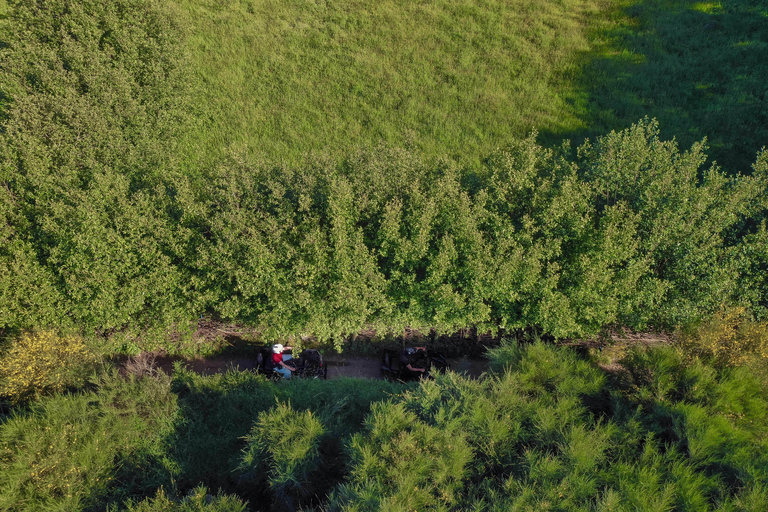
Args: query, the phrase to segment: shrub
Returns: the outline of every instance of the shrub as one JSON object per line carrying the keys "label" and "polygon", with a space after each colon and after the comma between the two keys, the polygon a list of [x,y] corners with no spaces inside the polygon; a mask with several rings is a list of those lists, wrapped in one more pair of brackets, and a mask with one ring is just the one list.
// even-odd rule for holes
{"label": "shrub", "polygon": [[325,432],[325,427],[311,411],[297,412],[289,404],[281,403],[274,409],[262,414],[250,434],[246,438],[247,444],[242,457],[242,462],[239,469],[259,473],[266,473],[267,481],[273,493],[273,505],[278,508],[294,509],[293,503],[310,497],[315,487],[312,482],[314,474],[320,465],[320,443]]}
{"label": "shrub", "polygon": [[768,362],[768,322],[757,322],[749,319],[746,309],[741,306],[728,309],[723,309],[715,314],[711,319],[698,325],[692,332],[684,333],[682,337],[681,349],[689,357],[701,358],[717,367],[740,366],[756,361]]}
{"label": "shrub", "polygon": [[487,356],[490,360],[490,369],[497,374],[502,374],[506,370],[515,375],[519,389],[523,392],[541,396],[550,393],[558,397],[575,396],[600,393],[605,384],[605,377],[601,372],[573,352],[537,341],[530,345],[522,345],[510,340],[503,340],[500,346],[487,351]]}
{"label": "shrub", "polygon": [[247,505],[235,496],[219,494],[215,497],[208,494],[207,488],[201,485],[194,489],[184,498],[180,500],[169,499],[162,487],[157,493],[155,497],[136,502],[128,500],[125,504],[127,512],[244,512]]}
{"label": "shrub", "polygon": [[163,376],[151,379],[125,379],[113,372],[94,381],[95,390],[74,394],[58,394],[43,398],[26,408],[17,410],[0,424],[0,510],[24,511],[55,510],[103,510],[106,504],[122,503],[130,497],[151,495],[161,486],[172,486],[176,467],[165,455],[167,437],[174,431],[178,408],[175,397],[170,390],[170,378]]}
{"label": "shrub", "polygon": [[460,502],[466,481],[469,475],[473,452],[464,434],[457,428],[431,426],[421,421],[401,403],[386,402],[373,404],[367,422],[368,432],[364,435],[354,435],[350,449],[353,461],[352,475],[331,499],[330,510],[447,510],[456,507]]}
{"label": "shrub", "polygon": [[19,403],[39,395],[61,391],[82,384],[85,376],[99,358],[90,351],[82,339],[69,336],[60,336],[52,331],[28,332],[15,339],[0,360],[0,395],[8,397],[12,403]]}

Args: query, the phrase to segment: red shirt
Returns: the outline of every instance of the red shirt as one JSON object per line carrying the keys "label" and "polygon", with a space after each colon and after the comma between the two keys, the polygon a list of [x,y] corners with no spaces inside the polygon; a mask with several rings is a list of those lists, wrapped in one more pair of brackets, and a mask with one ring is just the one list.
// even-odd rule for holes
{"label": "red shirt", "polygon": [[280,363],[282,363],[283,359],[282,353],[273,353],[272,355],[272,359],[274,364],[280,366]]}

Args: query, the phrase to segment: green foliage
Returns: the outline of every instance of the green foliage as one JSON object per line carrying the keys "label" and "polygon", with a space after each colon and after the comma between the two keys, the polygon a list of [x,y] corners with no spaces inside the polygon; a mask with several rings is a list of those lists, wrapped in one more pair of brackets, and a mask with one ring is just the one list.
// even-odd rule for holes
{"label": "green foliage", "polygon": [[134,324],[165,324],[179,318],[184,302],[180,269],[172,263],[182,249],[184,235],[173,226],[171,199],[176,164],[174,141],[185,117],[181,50],[178,44],[178,31],[158,2],[127,0],[104,4],[100,2],[13,2],[0,51],[0,110],[0,220],[0,270],[3,317],[0,328],[65,324],[107,330]]}
{"label": "green foliage", "polygon": [[[765,316],[768,158],[760,152],[750,175],[729,174],[707,162],[705,143],[692,141],[687,151],[662,138],[659,123],[647,119],[579,146],[542,147],[533,135],[515,140],[537,120],[560,117],[563,96],[549,89],[553,82],[572,75],[580,63],[573,48],[588,50],[584,24],[602,25],[607,6],[585,1],[535,4],[438,2],[431,7],[395,1],[364,10],[344,4],[185,1],[168,5],[152,0],[86,1],[74,6],[64,1],[11,3],[0,49],[0,327],[3,334],[50,325],[115,337],[103,344],[105,352],[127,347],[184,351],[187,344],[164,334],[184,332],[200,314],[257,327],[265,338],[312,335],[341,349],[345,338],[363,329],[397,333],[406,328],[450,332],[466,328],[497,332],[533,327],[558,338],[591,336],[616,323],[637,329],[691,325],[730,303]],[[506,118],[517,101],[537,111],[515,121]],[[552,130],[571,130],[577,123],[570,119]],[[454,124],[444,112],[458,112]]]}
{"label": "green foliage", "polygon": [[[541,344],[507,345],[489,354],[498,372],[484,380],[474,381],[449,373],[408,392],[399,398],[373,407],[366,432],[358,435],[351,442],[353,461],[350,480],[338,487],[331,499],[330,510],[520,510],[739,510],[760,505],[764,497],[760,490],[766,486],[764,424],[765,386],[742,371],[722,372],[697,362],[687,366],[673,348],[635,350],[625,362],[631,381],[609,380],[566,349]],[[445,494],[419,492],[432,487],[429,479],[416,480],[422,467],[448,467],[455,459],[454,448],[466,446],[473,456],[456,470],[463,480],[442,483]],[[423,448],[416,433],[433,429],[454,435],[429,449]],[[532,380],[541,373],[542,381]]]}
{"label": "green foliage", "polygon": [[638,408],[632,416],[641,421],[661,449],[654,457],[662,477],[671,483],[669,499],[681,508],[706,509],[712,502],[725,509],[737,509],[753,499],[760,503],[760,488],[764,486],[766,475],[762,455],[756,459],[750,454],[760,452],[764,443],[761,433],[765,427],[765,415],[757,410],[765,407],[765,385],[747,368],[717,370],[697,360],[686,364],[680,353],[671,347],[634,351],[624,363],[630,371],[633,385],[621,391],[629,406]]}
{"label": "green foliage", "polygon": [[[487,160],[483,172],[470,175],[453,164],[426,165],[414,152],[383,147],[357,152],[340,165],[322,158],[308,161],[301,168],[255,163],[239,151],[223,162],[215,174],[193,184],[180,201],[185,229],[202,234],[195,239],[199,258],[192,262],[192,288],[202,291],[206,306],[226,317],[246,319],[261,326],[271,338],[309,332],[340,344],[344,336],[368,327],[397,332],[407,327],[450,332],[471,325],[483,330],[514,329],[533,325],[558,337],[593,335],[607,325],[618,323],[638,328],[684,324],[713,312],[722,302],[741,301],[758,308],[762,299],[756,288],[741,296],[736,282],[761,275],[729,240],[735,232],[764,216],[764,172],[730,179],[713,166],[699,182],[704,156],[700,144],[681,154],[674,142],[660,140],[658,123],[645,120],[622,132],[613,133],[581,147],[577,160],[570,159],[568,146],[552,151],[537,145],[534,136],[498,151]],[[761,251],[759,233],[746,242],[753,252]]]}
{"label": "green foliage", "polygon": [[[259,476],[239,469],[243,459],[243,441],[263,416],[267,418],[275,408],[277,403],[290,403],[295,414],[300,415],[310,411],[328,433],[323,440],[323,475],[326,483],[340,477],[344,460],[340,445],[328,440],[340,440],[361,429],[372,402],[379,401],[402,390],[402,385],[381,381],[371,381],[356,379],[341,379],[332,381],[292,379],[288,382],[273,382],[252,373],[235,371],[203,377],[178,367],[174,375],[173,389],[179,396],[180,415],[183,419],[170,440],[169,455],[178,464],[178,472],[175,477],[180,490],[190,490],[201,482],[211,489],[218,488],[237,493],[253,503],[272,500],[267,483],[260,487],[256,482]],[[297,482],[302,485],[315,485],[314,480]]]}
{"label": "green foliage", "polygon": [[174,500],[169,498],[161,487],[154,498],[147,498],[141,501],[128,500],[125,504],[126,510],[130,512],[243,512],[247,511],[247,505],[235,496],[218,494],[212,497],[204,486],[200,486],[191,491],[189,495],[180,500]]}
{"label": "green foliage", "polygon": [[[572,352],[563,350],[555,351],[540,341],[527,345],[520,345],[513,341],[503,340],[500,346],[487,351],[487,355],[491,362],[491,369],[500,375],[509,372],[513,374],[519,390],[524,393],[535,394],[552,394],[556,397],[568,397],[580,394],[594,394],[600,391],[605,383],[605,377],[595,368]],[[568,368],[568,372],[563,372],[562,368]]]}
{"label": "green foliage", "polygon": [[674,347],[634,348],[621,363],[625,371],[608,376],[578,358],[571,349],[537,342],[517,345],[507,342],[490,354],[494,371],[477,380],[450,372],[411,386],[359,379],[272,382],[250,372],[233,371],[205,377],[177,367],[173,381],[162,374],[137,380],[108,375],[94,381],[89,391],[45,397],[25,409],[20,408],[0,421],[0,508],[10,510],[201,510],[240,511],[272,501],[273,509],[372,510],[762,510],[768,481],[766,385],[748,366],[720,368],[686,358]]}
{"label": "green foliage", "polygon": [[320,463],[320,445],[325,429],[319,419],[310,411],[298,412],[291,408],[290,404],[279,403],[275,409],[262,413],[247,438],[239,470],[266,474],[266,480],[273,493],[273,501],[289,510],[295,508],[292,504],[310,496],[316,491],[325,490],[326,486],[318,484],[319,477],[317,473]]}
{"label": "green foliage", "polygon": [[176,398],[170,391],[170,378],[163,378],[126,381],[116,375],[102,377],[96,384],[96,390],[77,394],[46,397],[26,410],[20,409],[0,423],[0,509],[16,511],[49,509],[66,510],[82,510],[105,503],[120,503],[131,496],[148,494],[160,485],[170,485],[173,465],[165,453],[164,438],[173,431],[177,411]]}
{"label": "green foliage", "polygon": [[80,338],[59,335],[53,331],[27,332],[9,342],[0,355],[0,397],[5,397],[13,403],[20,403],[43,395],[81,386],[95,366],[99,359]]}
{"label": "green foliage", "polygon": [[403,405],[391,403],[373,404],[365,433],[356,435],[351,442],[352,471],[350,481],[341,486],[330,510],[449,510],[457,505],[473,453],[464,436],[458,429],[437,428],[420,421],[414,413],[407,411]]}
{"label": "green foliage", "polygon": [[731,299],[738,275],[724,239],[739,222],[765,210],[765,179],[759,174],[729,178],[714,166],[702,171],[705,158],[703,144],[696,144],[688,151],[680,153],[674,141],[660,141],[658,122],[645,120],[626,130],[599,138],[594,145],[585,144],[580,150],[585,176],[593,185],[598,207],[625,209],[635,218],[633,260],[652,271],[640,275],[632,295],[636,302],[632,311],[633,323],[657,322],[655,311],[663,312],[666,324],[684,324],[714,311],[723,303]]}

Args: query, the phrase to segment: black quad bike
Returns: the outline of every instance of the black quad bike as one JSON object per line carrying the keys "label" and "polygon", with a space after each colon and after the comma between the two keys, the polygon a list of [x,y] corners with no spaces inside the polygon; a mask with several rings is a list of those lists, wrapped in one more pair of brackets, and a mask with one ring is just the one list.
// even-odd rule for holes
{"label": "black quad bike", "polygon": [[[432,372],[444,373],[450,367],[446,357],[439,352],[425,351],[411,352],[407,349],[401,351],[386,349],[381,353],[381,368],[382,376],[388,380],[393,381],[397,380],[403,382],[415,380],[422,378],[433,378]],[[425,368],[426,372],[414,372],[408,369],[406,361],[413,367]]]}
{"label": "black quad bike", "polygon": [[[319,351],[315,349],[304,349],[298,358],[291,359],[289,364],[297,369],[292,374],[293,377],[306,378],[315,378],[327,379],[327,368]],[[272,359],[272,347],[265,347],[260,349],[256,357],[256,371],[273,379],[283,379],[282,374],[276,371],[276,366]]]}

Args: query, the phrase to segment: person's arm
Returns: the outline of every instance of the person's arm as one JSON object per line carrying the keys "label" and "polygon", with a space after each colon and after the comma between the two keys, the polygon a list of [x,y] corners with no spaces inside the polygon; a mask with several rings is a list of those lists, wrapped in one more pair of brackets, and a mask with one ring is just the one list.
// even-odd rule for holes
{"label": "person's arm", "polygon": [[410,363],[406,365],[406,368],[410,370],[411,371],[424,373],[427,370],[423,368],[413,367]]}
{"label": "person's arm", "polygon": [[285,368],[291,371],[296,371],[296,368],[292,366],[287,365],[285,362],[281,361],[280,364]]}

